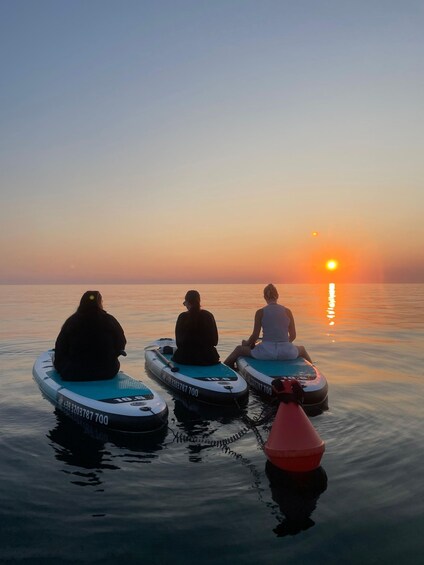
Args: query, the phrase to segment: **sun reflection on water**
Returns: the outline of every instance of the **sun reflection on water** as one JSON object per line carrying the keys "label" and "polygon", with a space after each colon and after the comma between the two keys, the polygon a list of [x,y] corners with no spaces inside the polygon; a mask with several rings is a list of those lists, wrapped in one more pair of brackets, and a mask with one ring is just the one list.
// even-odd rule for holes
{"label": "sun reflection on water", "polygon": [[[334,330],[336,315],[335,311],[336,307],[336,287],[335,283],[329,283],[328,290],[328,304],[326,314],[328,320],[328,324],[332,330],[333,328]],[[327,335],[331,336],[331,332]]]}

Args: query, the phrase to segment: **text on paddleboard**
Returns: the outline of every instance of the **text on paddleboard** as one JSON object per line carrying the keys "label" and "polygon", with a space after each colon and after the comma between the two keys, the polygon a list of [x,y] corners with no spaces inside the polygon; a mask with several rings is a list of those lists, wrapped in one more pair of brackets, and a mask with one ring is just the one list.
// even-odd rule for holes
{"label": "text on paddleboard", "polygon": [[58,400],[62,410],[73,416],[77,416],[85,419],[92,422],[108,426],[108,415],[86,408],[69,400],[62,396]]}

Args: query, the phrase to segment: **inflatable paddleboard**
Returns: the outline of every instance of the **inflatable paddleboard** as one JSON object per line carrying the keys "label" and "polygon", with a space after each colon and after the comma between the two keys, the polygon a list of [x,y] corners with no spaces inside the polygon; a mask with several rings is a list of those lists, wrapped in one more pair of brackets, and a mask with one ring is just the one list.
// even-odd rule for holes
{"label": "inflatable paddleboard", "polygon": [[158,379],[180,394],[186,395],[196,400],[212,404],[233,405],[243,399],[247,399],[248,393],[248,387],[246,381],[233,370],[222,363],[207,366],[187,365],[173,362],[171,359],[176,347],[175,341],[169,338],[161,338],[145,348],[146,368]]}
{"label": "inflatable paddleboard", "polygon": [[301,357],[293,360],[283,360],[269,361],[260,360],[249,357],[239,357],[236,363],[239,371],[253,389],[266,396],[272,396],[272,389],[271,384],[274,378],[287,379],[296,379],[302,386],[304,397],[303,405],[306,407],[317,407],[324,404],[327,400],[328,394],[328,385],[325,377],[316,367]]}
{"label": "inflatable paddleboard", "polygon": [[121,371],[112,379],[101,381],[64,381],[53,367],[54,350],[49,350],[38,357],[33,368],[33,376],[42,392],[52,404],[71,418],[80,422],[98,426],[102,428],[124,432],[146,432],[158,429],[167,424],[168,409],[166,403],[161,397],[142,382],[134,379]]}

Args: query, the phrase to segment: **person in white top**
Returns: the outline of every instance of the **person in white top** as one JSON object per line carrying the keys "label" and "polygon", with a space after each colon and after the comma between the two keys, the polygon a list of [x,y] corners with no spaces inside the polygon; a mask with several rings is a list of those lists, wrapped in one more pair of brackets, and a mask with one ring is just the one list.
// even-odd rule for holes
{"label": "person in white top", "polygon": [[[233,368],[238,357],[242,356],[251,357],[264,360],[274,360],[295,359],[298,357],[302,357],[313,363],[304,346],[297,346],[292,343],[296,337],[296,333],[295,324],[292,312],[287,308],[277,303],[279,296],[277,289],[273,284],[268,284],[264,289],[264,298],[267,303],[267,305],[257,311],[255,315],[254,326],[252,334],[247,340],[243,340],[241,345],[237,346],[224,362],[227,365]],[[263,337],[261,342],[256,345],[258,339],[262,327]]]}

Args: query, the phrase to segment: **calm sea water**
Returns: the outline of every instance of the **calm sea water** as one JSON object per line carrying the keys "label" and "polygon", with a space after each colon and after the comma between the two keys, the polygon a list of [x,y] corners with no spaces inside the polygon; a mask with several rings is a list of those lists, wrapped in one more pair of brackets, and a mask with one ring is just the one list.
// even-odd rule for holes
{"label": "calm sea water", "polygon": [[[6,564],[139,564],[310,564],[420,564],[424,562],[424,429],[423,422],[424,376],[424,285],[289,285],[280,287],[281,302],[293,310],[297,327],[297,344],[304,344],[329,382],[329,410],[310,419],[327,446],[318,478],[310,485],[291,482],[283,476],[272,476],[254,433],[248,432],[225,449],[201,443],[201,435],[221,441],[245,427],[236,411],[218,411],[177,398],[145,373],[143,347],[158,337],[172,336],[176,317],[181,310],[186,285],[101,286],[106,309],[121,321],[128,340],[128,357],[123,360],[122,369],[158,390],[169,404],[169,429],[157,436],[131,439],[106,436],[63,419],[40,393],[32,378],[32,365],[40,352],[52,347],[63,320],[74,311],[85,286],[0,286],[1,361],[0,464],[0,562]],[[204,307],[214,312],[220,332],[219,350],[223,359],[252,330],[254,310],[261,306],[262,285],[198,285]],[[259,415],[265,403],[251,393],[248,408],[250,416]],[[258,429],[266,437],[269,429],[264,425]]]}

